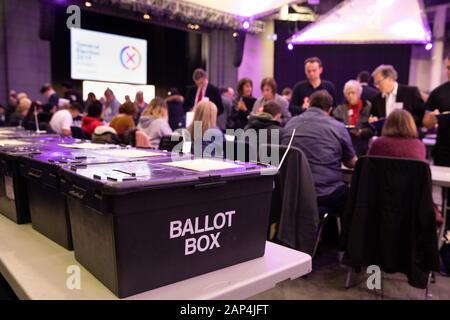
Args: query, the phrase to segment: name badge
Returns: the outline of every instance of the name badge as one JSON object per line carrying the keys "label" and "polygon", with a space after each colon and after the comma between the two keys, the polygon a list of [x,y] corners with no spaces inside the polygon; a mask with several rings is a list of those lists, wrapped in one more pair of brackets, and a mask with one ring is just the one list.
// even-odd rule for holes
{"label": "name badge", "polygon": [[348,112],[348,114],[350,117],[353,116],[354,113],[353,109],[349,109]]}
{"label": "name badge", "polygon": [[403,103],[404,102],[395,102],[393,106],[394,111],[396,109],[402,109],[404,108]]}

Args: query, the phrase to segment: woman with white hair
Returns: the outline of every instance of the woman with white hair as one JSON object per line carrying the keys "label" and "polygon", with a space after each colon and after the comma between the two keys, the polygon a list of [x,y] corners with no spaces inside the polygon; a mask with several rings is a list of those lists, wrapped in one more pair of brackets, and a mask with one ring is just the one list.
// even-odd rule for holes
{"label": "woman with white hair", "polygon": [[344,87],[344,95],[346,99],[346,103],[339,105],[333,112],[334,117],[345,124],[351,133],[353,145],[358,156],[365,155],[368,149],[368,141],[374,135],[371,129],[368,125],[371,109],[371,103],[368,101],[363,101],[361,97],[363,89],[360,83],[355,80],[349,80]]}

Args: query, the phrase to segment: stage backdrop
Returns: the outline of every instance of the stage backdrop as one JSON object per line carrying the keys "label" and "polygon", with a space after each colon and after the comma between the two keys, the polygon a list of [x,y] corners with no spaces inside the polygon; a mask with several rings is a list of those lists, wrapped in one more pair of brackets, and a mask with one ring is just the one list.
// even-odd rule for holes
{"label": "stage backdrop", "polygon": [[[147,84],[156,85],[156,95],[165,97],[168,90],[172,87],[176,87],[183,92],[187,84],[192,84],[192,73],[195,68],[204,66],[201,54],[201,34],[160,26],[152,24],[114,16],[110,16],[82,10],[81,28],[84,29],[143,39],[147,41]],[[55,6],[56,28],[52,43],[52,80],[58,86],[62,82],[70,79],[70,31],[65,27],[67,16],[64,6]],[[81,90],[81,81],[72,80],[76,86]],[[130,83],[135,81],[130,79]]]}
{"label": "stage backdrop", "polygon": [[[289,51],[285,42],[293,33],[292,23],[290,24],[278,20],[275,25],[275,33],[279,36],[275,44],[275,78],[278,83],[279,91],[286,87],[293,88],[297,82],[306,79],[304,72],[304,60],[309,57],[316,56],[322,60],[324,65],[324,72],[321,79],[332,81],[335,84],[338,95],[338,103],[342,102],[343,98],[342,90],[345,82],[351,79],[355,79],[359,71],[364,70],[371,72],[380,64],[391,64],[395,67],[399,74],[399,82],[403,84],[408,84],[411,53],[411,45],[300,45],[294,46],[293,50]],[[307,24],[299,25],[300,28]]]}

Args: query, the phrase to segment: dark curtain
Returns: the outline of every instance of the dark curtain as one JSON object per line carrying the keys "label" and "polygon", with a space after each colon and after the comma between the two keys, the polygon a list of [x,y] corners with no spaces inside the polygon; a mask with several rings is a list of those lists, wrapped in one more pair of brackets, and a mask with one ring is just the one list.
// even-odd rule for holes
{"label": "dark curtain", "polygon": [[[186,85],[192,83],[192,73],[195,68],[202,67],[201,44],[202,39],[201,34],[166,27],[144,22],[88,11],[82,11],[82,28],[102,32],[139,38],[147,40],[147,83],[156,85],[156,95],[165,97],[169,88],[176,87],[183,92]],[[56,26],[61,26],[56,28],[52,43],[52,78],[56,89],[60,89],[59,84],[70,79],[70,30],[65,27],[67,16],[65,6],[55,6]],[[74,85],[81,90],[81,81],[73,80]]]}
{"label": "dark curtain", "polygon": [[320,58],[324,65],[324,72],[322,75],[322,79],[331,81],[335,84],[338,96],[338,103],[343,102],[343,95],[342,91],[345,83],[351,79],[356,79],[357,74],[364,69],[371,73],[379,64],[390,64],[394,66],[399,74],[399,83],[408,84],[411,53],[411,45],[308,45],[296,45],[292,51],[287,50],[286,40],[292,35],[292,24],[282,21],[277,21],[275,25],[275,31],[278,37],[275,47],[275,78],[278,83],[279,91],[286,87],[292,87],[299,81],[306,79],[304,72],[304,60],[309,57],[316,56]]}

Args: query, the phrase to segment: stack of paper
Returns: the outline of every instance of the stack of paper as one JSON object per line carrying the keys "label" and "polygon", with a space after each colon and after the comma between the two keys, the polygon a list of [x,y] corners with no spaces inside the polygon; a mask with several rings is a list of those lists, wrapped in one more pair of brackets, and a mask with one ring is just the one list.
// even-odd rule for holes
{"label": "stack of paper", "polygon": [[196,160],[191,160],[179,161],[167,163],[161,163],[162,165],[174,167],[191,170],[201,172],[221,170],[241,168],[243,166],[232,163],[219,160],[205,159],[194,159]]}
{"label": "stack of paper", "polygon": [[21,145],[25,145],[29,144],[29,142],[19,141],[21,140],[7,139],[0,139],[0,146],[12,146]]}

